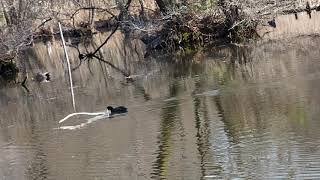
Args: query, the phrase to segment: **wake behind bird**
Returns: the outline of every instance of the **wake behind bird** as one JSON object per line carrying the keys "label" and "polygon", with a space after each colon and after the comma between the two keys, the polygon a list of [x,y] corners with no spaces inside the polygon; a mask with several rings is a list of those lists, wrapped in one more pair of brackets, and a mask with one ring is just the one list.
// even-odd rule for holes
{"label": "wake behind bird", "polygon": [[[92,118],[87,119],[87,121],[83,123],[77,125],[69,126],[62,126],[54,129],[72,130],[75,130],[83,128],[92,123],[101,119],[104,119],[109,117],[110,116],[106,113],[102,113],[96,112],[98,113],[87,113],[84,115],[98,115]],[[66,118],[69,116],[70,117],[71,117],[70,115],[74,116],[74,114],[79,115],[79,113],[75,113],[68,115]],[[64,121],[67,119],[63,118],[65,119],[60,120],[59,123]],[[82,116],[85,113],[81,113]]]}
{"label": "wake behind bird", "polygon": [[103,115],[106,117],[110,117],[110,115],[109,111],[103,111],[101,112],[92,112],[94,113],[87,112],[83,112],[73,113],[68,115],[64,118],[59,121],[59,123],[61,123],[65,121],[71,117],[73,116],[80,115],[96,116]]}
{"label": "wake behind bird", "polygon": [[127,108],[126,108],[122,106],[116,107],[114,108],[110,106],[108,106],[106,111],[96,112],[90,113],[92,112],[83,112],[73,113],[68,115],[64,118],[59,121],[59,124],[62,123],[73,116],[79,115],[96,116],[85,120],[87,121],[85,122],[77,125],[71,126],[61,126],[55,129],[74,130],[83,128],[92,123],[101,119],[110,118],[112,118],[118,116],[122,116],[126,114],[127,114]]}
{"label": "wake behind bird", "polygon": [[72,126],[63,126],[56,129],[71,129],[69,130],[79,129],[84,127],[93,122],[98,120],[107,118],[111,118],[115,116],[121,116],[127,114],[128,111],[126,107],[122,106],[112,107],[113,106],[108,106],[106,110],[101,112],[92,112],[94,113],[88,112],[83,112],[73,113],[68,115],[64,118],[59,121],[59,124],[62,123],[73,116],[79,115],[96,116],[87,120],[87,122]]}

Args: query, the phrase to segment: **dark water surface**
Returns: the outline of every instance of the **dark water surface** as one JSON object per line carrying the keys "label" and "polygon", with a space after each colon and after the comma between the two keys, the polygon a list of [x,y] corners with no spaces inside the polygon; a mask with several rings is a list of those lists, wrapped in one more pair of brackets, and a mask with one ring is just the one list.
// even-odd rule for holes
{"label": "dark water surface", "polygon": [[[104,110],[107,105],[126,105],[130,112],[125,116],[86,121],[93,116],[82,115],[71,118],[60,125],[58,121],[74,111],[72,104],[62,47],[58,42],[36,44],[34,48],[27,51],[22,57],[29,79],[28,83],[29,93],[19,86],[9,86],[0,88],[0,179],[46,179],[105,180],[184,179],[314,179],[320,177],[320,87],[319,38],[311,37],[296,38],[285,42],[262,42],[249,47],[229,46],[221,46],[183,56],[160,56],[143,59],[143,46],[137,42],[127,42],[119,33],[101,53],[120,68],[125,69],[135,75],[135,82],[127,83],[122,75],[107,65],[96,61],[86,62],[78,69],[73,72],[76,108],[77,112],[96,112]],[[46,83],[37,83],[30,79],[38,71],[48,71],[52,73],[53,81]],[[73,68],[77,65],[77,50],[68,47]],[[59,129],[58,125],[71,127],[88,122],[79,129]],[[99,35],[94,41],[88,44],[89,48],[101,42]],[[80,49],[84,50],[83,44]]]}

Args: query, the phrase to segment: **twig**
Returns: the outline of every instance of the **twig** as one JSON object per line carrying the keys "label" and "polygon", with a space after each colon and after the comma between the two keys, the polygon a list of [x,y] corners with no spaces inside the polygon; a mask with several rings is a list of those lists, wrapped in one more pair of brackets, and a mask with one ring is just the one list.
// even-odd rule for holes
{"label": "twig", "polygon": [[21,83],[21,86],[25,89],[27,89],[25,90],[29,93],[30,92],[26,85],[27,75]]}
{"label": "twig", "polygon": [[59,21],[59,26],[61,38],[63,43],[64,50],[67,62],[68,70],[69,74],[69,78],[71,91],[73,106],[74,110],[76,111],[75,105],[75,101],[73,88],[73,84],[71,72],[70,62],[68,56],[67,49],[66,51],[66,46],[63,34],[62,28],[60,23]]}
{"label": "twig", "polygon": [[38,26],[37,28],[39,28],[45,24],[46,23],[52,20],[52,17],[51,17],[47,19],[39,25]]}
{"label": "twig", "polygon": [[121,69],[117,67],[111,63],[95,55],[92,56],[98,59],[98,60],[103,62],[109,65],[113,68],[122,73],[125,77],[129,77],[130,75],[130,74]]}
{"label": "twig", "polygon": [[118,30],[119,26],[119,22],[117,23],[115,28],[103,43],[92,53],[94,55],[104,46],[116,31]]}
{"label": "twig", "polygon": [[61,123],[65,121],[71,117],[77,115],[89,115],[93,116],[102,115],[108,115],[107,112],[98,112],[94,113],[86,112],[81,112],[77,113],[73,113],[68,115],[64,118],[59,121],[59,123]]}
{"label": "twig", "polygon": [[233,29],[237,26],[244,22],[245,21],[247,20],[245,19],[241,20],[240,22],[236,23],[233,25],[232,26],[232,27],[228,29],[229,31]]}

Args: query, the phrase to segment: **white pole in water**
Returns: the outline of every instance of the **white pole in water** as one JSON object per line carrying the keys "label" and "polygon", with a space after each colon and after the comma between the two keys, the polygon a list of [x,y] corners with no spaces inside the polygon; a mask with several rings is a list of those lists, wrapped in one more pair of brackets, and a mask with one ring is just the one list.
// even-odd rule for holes
{"label": "white pole in water", "polygon": [[59,21],[59,26],[61,38],[63,43],[63,46],[67,62],[68,69],[69,73],[69,78],[71,91],[73,106],[74,110],[76,111],[75,105],[75,101],[73,88],[73,84],[71,72],[70,62],[68,56],[67,49],[66,51],[66,46],[63,34],[62,28],[60,23]]}

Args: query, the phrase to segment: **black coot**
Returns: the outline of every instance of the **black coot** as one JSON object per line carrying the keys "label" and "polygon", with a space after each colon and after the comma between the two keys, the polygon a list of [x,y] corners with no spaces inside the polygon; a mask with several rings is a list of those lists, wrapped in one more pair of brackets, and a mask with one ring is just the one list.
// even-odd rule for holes
{"label": "black coot", "polygon": [[128,111],[126,107],[122,106],[115,107],[109,106],[107,108],[108,111],[109,109],[110,115],[119,114],[127,113]]}

